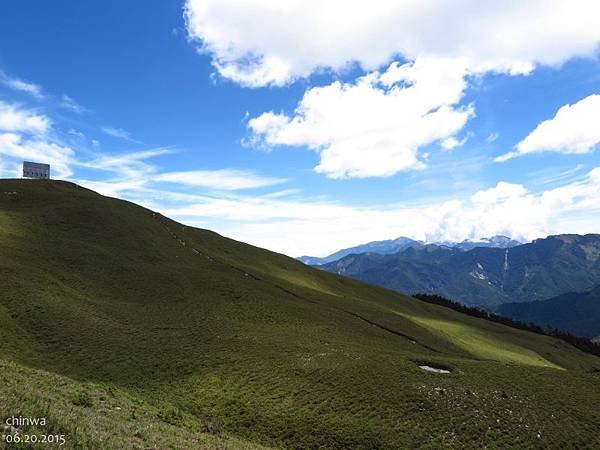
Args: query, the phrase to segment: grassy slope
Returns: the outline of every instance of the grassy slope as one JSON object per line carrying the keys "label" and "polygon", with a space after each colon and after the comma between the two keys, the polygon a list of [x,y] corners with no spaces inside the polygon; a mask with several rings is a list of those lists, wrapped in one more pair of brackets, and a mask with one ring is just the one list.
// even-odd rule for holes
{"label": "grassy slope", "polygon": [[[0,392],[0,405],[3,410],[2,425],[6,416],[42,418],[47,418],[47,426],[25,426],[20,429],[21,436],[64,435],[66,448],[100,449],[195,448],[227,450],[239,449],[256,450],[267,448],[228,436],[209,422],[199,420],[195,417],[171,407],[153,405],[111,385],[75,381],[66,377],[44,371],[24,367],[11,362],[0,360],[0,381],[2,385]],[[45,442],[31,447],[38,449],[49,448]],[[0,448],[7,444],[0,441]]]}
{"label": "grassy slope", "polygon": [[[600,420],[599,359],[582,353],[560,341],[486,322],[353,280],[315,270],[290,258],[227,239],[211,232],[186,227],[143,208],[61,182],[0,180],[0,357],[15,377],[0,401],[0,416],[13,414],[17,404],[29,409],[43,382],[33,381],[25,399],[19,390],[32,379],[50,383],[55,376],[68,381],[52,403],[44,400],[50,416],[71,435],[70,446],[117,429],[120,442],[135,442],[137,428],[176,427],[173,436],[189,437],[189,447],[200,446],[195,439],[206,438],[206,445],[244,446],[243,442],[294,448],[368,448],[522,446],[537,448],[600,445],[595,428]],[[69,392],[82,389],[98,399],[106,389],[114,389],[130,402],[144,404],[145,419],[132,418],[116,429],[100,411],[95,424],[68,425]],[[438,363],[455,368],[451,376],[423,373],[415,361]],[[209,422],[226,431],[221,437],[196,432]],[[174,441],[159,441],[161,432],[145,433],[160,447],[181,447]],[[98,400],[87,412],[90,421],[101,404]],[[175,424],[166,424],[174,411],[182,411]]]}

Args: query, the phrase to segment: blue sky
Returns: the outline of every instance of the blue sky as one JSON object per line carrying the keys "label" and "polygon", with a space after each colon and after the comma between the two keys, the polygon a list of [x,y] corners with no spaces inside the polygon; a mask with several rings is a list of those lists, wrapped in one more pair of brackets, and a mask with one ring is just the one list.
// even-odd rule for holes
{"label": "blue sky", "polygon": [[291,255],[322,255],[367,241],[405,236],[431,241],[472,239],[504,233],[525,240],[560,232],[595,232],[600,214],[600,160],[596,147],[600,141],[600,13],[592,1],[565,10],[559,2],[511,2],[479,9],[472,0],[453,8],[438,2],[341,2],[251,1],[37,2],[24,0],[0,6],[0,176],[17,177],[23,158],[52,163],[54,177],[75,181],[100,192],[138,202],[184,222]]}

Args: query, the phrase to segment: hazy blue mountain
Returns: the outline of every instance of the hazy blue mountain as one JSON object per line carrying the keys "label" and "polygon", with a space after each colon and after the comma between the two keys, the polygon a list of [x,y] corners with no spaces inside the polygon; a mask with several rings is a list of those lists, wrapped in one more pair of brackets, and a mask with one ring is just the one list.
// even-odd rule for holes
{"label": "hazy blue mountain", "polygon": [[309,265],[320,265],[339,260],[344,257],[351,254],[374,253],[385,255],[386,254],[392,254],[410,247],[423,245],[422,242],[405,237],[401,237],[391,240],[375,241],[349,248],[340,250],[326,257],[320,257],[304,256],[297,258],[302,262]]}
{"label": "hazy blue mountain", "polygon": [[600,335],[600,284],[591,290],[584,292],[571,292],[554,297],[547,300],[523,303],[508,303],[500,305],[494,308],[495,312],[527,323],[532,322],[540,325],[564,330],[576,335],[593,338]]}
{"label": "hazy blue mountain", "polygon": [[465,251],[478,247],[501,248],[510,248],[518,246],[524,244],[521,242],[516,240],[509,237],[500,235],[497,235],[490,238],[483,238],[479,240],[465,240],[459,243],[445,243],[445,245],[459,249]]}
{"label": "hazy blue mountain", "polygon": [[[353,254],[374,253],[384,255],[396,253],[410,247],[419,247],[425,244],[421,241],[414,240],[406,237],[401,237],[391,240],[375,241],[346,249],[340,250],[328,256],[324,257],[302,256],[297,259],[308,265],[321,265],[336,261],[346,256]],[[477,247],[510,248],[523,244],[522,243],[509,237],[497,235],[490,238],[483,238],[479,240],[465,240],[461,242],[446,241],[432,243],[441,246],[455,248],[461,250],[470,250]]]}
{"label": "hazy blue mountain", "polygon": [[522,302],[544,300],[564,293],[588,290],[600,283],[600,235],[558,235],[510,248],[477,247],[466,251],[439,245],[425,245],[409,248],[392,255],[382,255],[371,253],[349,255],[337,261],[323,265],[322,269],[359,279],[403,292],[412,293],[422,292],[439,294],[470,305],[488,305],[512,302]]}

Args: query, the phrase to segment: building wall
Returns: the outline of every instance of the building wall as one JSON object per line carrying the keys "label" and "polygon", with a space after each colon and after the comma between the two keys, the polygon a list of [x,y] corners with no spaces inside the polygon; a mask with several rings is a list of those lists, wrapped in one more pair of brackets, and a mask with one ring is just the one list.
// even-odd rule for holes
{"label": "building wall", "polygon": [[50,167],[48,164],[34,163],[25,161],[23,164],[23,177],[28,178],[50,179]]}

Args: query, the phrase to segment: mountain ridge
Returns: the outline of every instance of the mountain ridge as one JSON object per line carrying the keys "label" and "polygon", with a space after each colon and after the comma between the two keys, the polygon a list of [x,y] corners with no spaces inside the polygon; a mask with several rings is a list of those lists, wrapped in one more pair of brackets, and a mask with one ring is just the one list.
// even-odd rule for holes
{"label": "mountain ridge", "polygon": [[436,293],[462,302],[469,305],[487,305],[514,302],[542,300],[571,291],[589,289],[600,281],[600,235],[590,234],[584,236],[566,234],[549,237],[506,249],[478,247],[466,251],[432,245],[408,249],[392,255],[365,254],[348,256],[320,267],[325,270],[349,276],[403,292],[414,293]]}
{"label": "mountain ridge", "polygon": [[457,248],[463,250],[469,250],[477,247],[510,248],[518,245],[522,245],[522,243],[509,237],[501,235],[496,235],[489,238],[483,238],[476,240],[466,239],[460,242],[448,241],[443,241],[425,242],[401,236],[395,239],[375,241],[340,250],[324,257],[303,256],[296,258],[300,261],[309,265],[321,265],[336,261],[344,257],[352,254],[373,253],[385,255],[399,252],[412,247],[418,247],[426,245],[436,245],[442,247]]}
{"label": "mountain ridge", "polygon": [[371,252],[381,254],[391,254],[413,246],[423,245],[421,241],[414,240],[410,238],[401,236],[395,239],[375,241],[344,249],[335,252],[325,257],[302,256],[296,259],[308,265],[320,265],[335,261],[351,254],[358,254]]}

